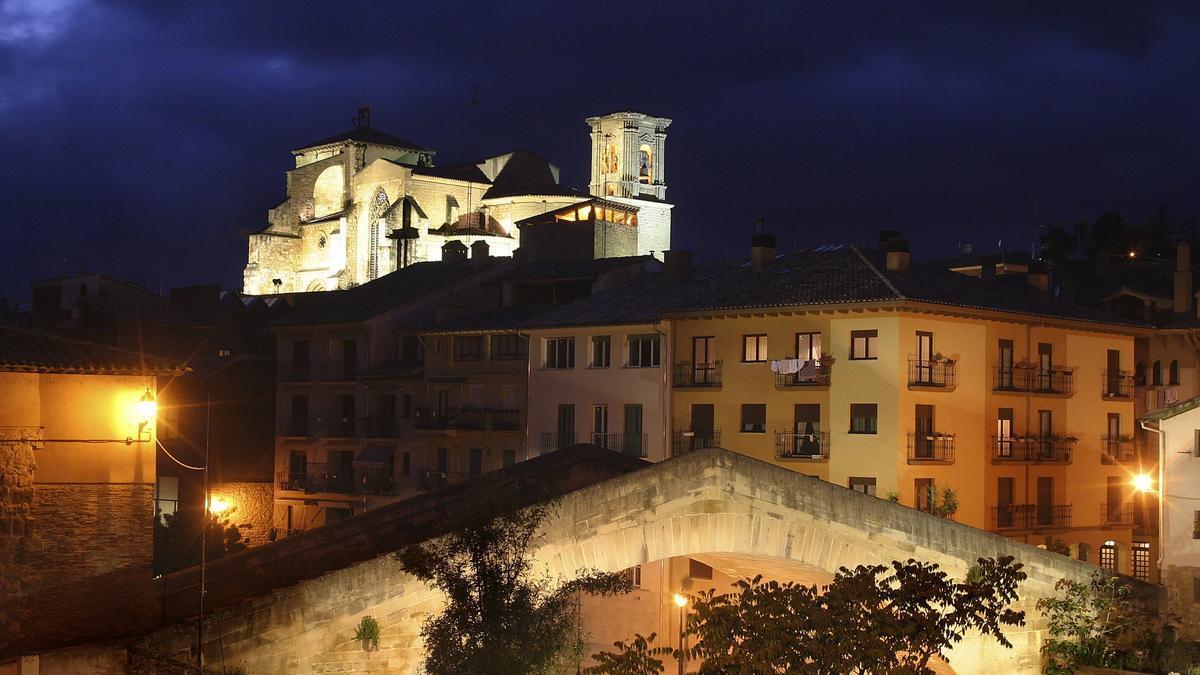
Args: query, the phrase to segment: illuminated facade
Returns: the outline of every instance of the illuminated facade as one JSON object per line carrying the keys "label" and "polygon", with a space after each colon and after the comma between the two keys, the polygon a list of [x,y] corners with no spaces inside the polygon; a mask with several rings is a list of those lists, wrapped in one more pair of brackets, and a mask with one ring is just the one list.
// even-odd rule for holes
{"label": "illuminated facade", "polygon": [[[433,166],[434,150],[370,127],[369,111],[362,110],[354,129],[293,150],[295,165],[287,174],[287,198],[268,213],[269,226],[250,237],[243,289],[248,295],[345,289],[371,281],[412,263],[440,260],[445,245],[454,241],[469,249],[476,241],[486,241],[492,256],[511,256],[521,243],[516,222],[586,200],[589,195],[559,184],[559,168],[530,150],[519,150],[470,162]],[[623,255],[645,254],[653,249],[660,257],[670,243],[670,205],[665,203],[663,130],[670,121],[632,112],[591,119],[594,153],[607,153],[610,146],[620,149],[611,176],[623,186],[609,196],[631,211],[641,212],[642,230],[633,232],[634,250]],[[642,120],[604,147],[595,145],[611,125],[629,116]],[[591,195],[604,196],[608,192],[602,179],[598,193],[594,183]]]}

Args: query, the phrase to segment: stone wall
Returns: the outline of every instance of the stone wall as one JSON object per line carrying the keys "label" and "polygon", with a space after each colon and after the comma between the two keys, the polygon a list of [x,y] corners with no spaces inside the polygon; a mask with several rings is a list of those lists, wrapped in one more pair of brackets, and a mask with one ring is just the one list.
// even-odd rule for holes
{"label": "stone wall", "polygon": [[82,578],[100,575],[124,568],[149,566],[153,556],[153,537],[152,526],[154,486],[150,484],[35,484],[33,514],[42,545],[31,561],[46,581],[69,577]]}
{"label": "stone wall", "polygon": [[35,466],[33,438],[38,434],[35,430],[0,429],[0,653],[4,652],[6,645],[21,638],[21,626],[25,601],[29,588],[24,572],[29,558],[39,544],[34,531],[32,507],[34,490],[33,482]]}
{"label": "stone wall", "polygon": [[1177,634],[1181,639],[1192,641],[1200,640],[1200,603],[1196,602],[1197,595],[1200,594],[1200,568],[1185,566],[1166,566],[1162,572],[1161,579],[1165,592],[1165,608],[1164,621],[1177,627]]}
{"label": "stone wall", "polygon": [[228,518],[230,524],[237,526],[243,541],[249,547],[261,546],[271,540],[273,501],[273,483],[249,482],[230,482],[210,486],[210,493],[213,503],[227,503],[230,509],[222,515]]}

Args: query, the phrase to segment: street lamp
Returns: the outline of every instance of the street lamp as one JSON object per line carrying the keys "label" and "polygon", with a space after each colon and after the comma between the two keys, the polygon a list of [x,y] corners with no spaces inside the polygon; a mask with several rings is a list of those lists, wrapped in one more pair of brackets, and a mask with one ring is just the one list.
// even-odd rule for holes
{"label": "street lamp", "polygon": [[685,649],[685,615],[688,598],[680,593],[675,593],[673,597],[675,604],[679,607],[680,613],[679,653],[678,663],[680,675],[684,675],[685,671],[686,652]]}

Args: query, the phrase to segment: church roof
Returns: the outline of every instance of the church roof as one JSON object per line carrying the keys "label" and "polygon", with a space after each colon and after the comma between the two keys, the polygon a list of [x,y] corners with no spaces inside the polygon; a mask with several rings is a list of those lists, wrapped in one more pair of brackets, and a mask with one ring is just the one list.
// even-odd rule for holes
{"label": "church roof", "polygon": [[479,183],[490,184],[491,182],[479,167],[477,162],[461,162],[437,167],[419,167],[413,168],[413,174]]}
{"label": "church roof", "polygon": [[523,149],[514,151],[509,159],[496,177],[491,188],[483,195],[483,199],[530,195],[569,196],[579,196],[578,192],[560,185],[555,179],[550,162],[533,151]]}
{"label": "church roof", "polygon": [[299,150],[350,141],[403,148],[422,151],[431,151],[429,148],[408,140],[395,136],[371,127],[361,126],[343,132],[317,141],[300,146]]}

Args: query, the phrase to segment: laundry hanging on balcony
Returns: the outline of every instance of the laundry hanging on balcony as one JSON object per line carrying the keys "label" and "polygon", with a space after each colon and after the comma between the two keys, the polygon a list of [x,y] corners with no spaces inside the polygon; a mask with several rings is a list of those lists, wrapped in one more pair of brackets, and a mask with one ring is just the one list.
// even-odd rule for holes
{"label": "laundry hanging on balcony", "polygon": [[795,374],[800,372],[806,362],[800,359],[784,359],[782,360],[771,360],[770,365],[772,372],[782,374]]}

